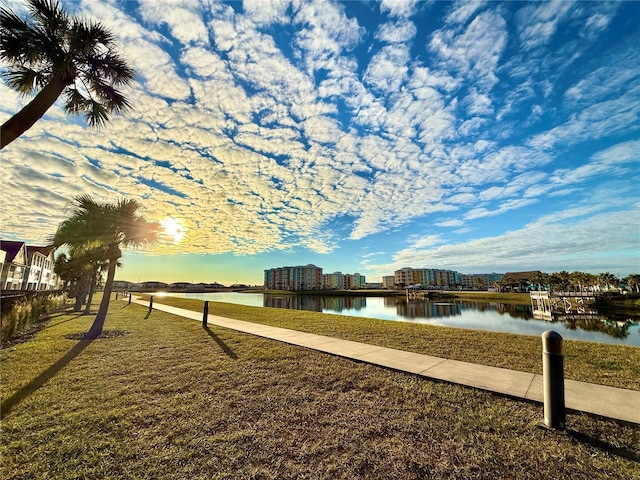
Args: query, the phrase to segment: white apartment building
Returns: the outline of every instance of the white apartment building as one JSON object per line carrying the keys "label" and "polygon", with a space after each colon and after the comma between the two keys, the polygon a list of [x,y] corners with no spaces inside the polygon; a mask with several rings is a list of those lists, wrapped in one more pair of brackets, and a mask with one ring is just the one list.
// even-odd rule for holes
{"label": "white apartment building", "polygon": [[54,271],[54,247],[47,247],[27,246],[24,242],[16,241],[0,241],[0,249],[2,253],[2,269],[0,279],[0,289],[5,290],[28,290],[32,291],[51,290],[59,287],[59,280]]}
{"label": "white apartment building", "polygon": [[0,241],[0,249],[5,252],[3,265],[0,280],[0,285],[2,290],[21,290],[25,274],[28,270],[26,247],[25,242],[5,241]]}
{"label": "white apartment building", "polygon": [[54,255],[55,247],[26,246],[28,267],[28,271],[25,275],[23,286],[24,290],[33,290],[38,291],[55,289],[58,285],[58,278],[54,271],[55,260]]}

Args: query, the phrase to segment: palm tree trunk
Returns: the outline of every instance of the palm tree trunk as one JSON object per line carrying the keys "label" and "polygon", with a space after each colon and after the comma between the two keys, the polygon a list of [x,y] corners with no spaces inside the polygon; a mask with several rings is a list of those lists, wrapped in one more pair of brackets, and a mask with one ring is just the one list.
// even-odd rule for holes
{"label": "palm tree trunk", "polygon": [[97,270],[96,268],[92,273],[91,282],[89,289],[88,296],[87,304],[85,309],[84,314],[89,314],[92,302],[92,300],[96,284]]}
{"label": "palm tree trunk", "polygon": [[107,278],[104,289],[103,298],[102,298],[98,312],[90,330],[87,336],[90,338],[97,338],[102,332],[108,309],[113,286],[117,262],[117,258],[109,259],[109,264]]}
{"label": "palm tree trunk", "polygon": [[36,96],[33,100],[1,126],[0,135],[0,149],[2,149],[21,135],[43,116],[48,109],[54,104],[67,85],[67,83],[61,79],[54,77]]}

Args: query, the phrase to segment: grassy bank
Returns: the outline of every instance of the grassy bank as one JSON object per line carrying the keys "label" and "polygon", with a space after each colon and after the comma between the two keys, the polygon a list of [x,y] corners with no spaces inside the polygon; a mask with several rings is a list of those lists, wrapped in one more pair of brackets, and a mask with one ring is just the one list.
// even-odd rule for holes
{"label": "grassy bank", "polygon": [[482,291],[462,291],[452,292],[443,292],[441,295],[442,298],[456,298],[484,302],[494,302],[510,304],[527,305],[531,305],[530,295],[527,293],[497,293]]}
{"label": "grassy bank", "polygon": [[[486,302],[495,302],[524,305],[530,305],[531,301],[528,293],[497,293],[482,291],[442,291],[430,290],[425,293],[436,298],[456,298]],[[303,291],[265,290],[247,290],[246,293],[263,293],[269,295],[289,295],[293,296],[298,295],[321,296],[343,296],[360,297],[364,296],[377,297],[406,296],[405,290],[325,290]]]}
{"label": "grassy bank", "polygon": [[539,406],[457,386],[443,384],[215,327],[205,330],[196,322],[122,302],[113,302],[105,327],[111,337],[81,342],[77,336],[88,329],[93,317],[67,314],[56,317],[34,339],[1,351],[3,414],[0,447],[1,479],[92,478],[286,479],[291,478],[348,479],[570,478],[574,479],[637,478],[640,473],[640,429],[582,415],[568,414],[569,433],[556,433],[537,428],[543,412]]}
{"label": "grassy bank", "polygon": [[[541,374],[541,339],[536,336],[521,335],[433,326],[429,325],[387,321],[306,311],[244,306],[210,301],[210,314],[233,318],[314,333],[457,360]],[[566,340],[565,345],[565,375],[570,379],[636,390],[640,390],[640,348],[635,347]],[[204,304],[200,300],[166,297],[154,297],[154,303],[164,303],[201,312]]]}

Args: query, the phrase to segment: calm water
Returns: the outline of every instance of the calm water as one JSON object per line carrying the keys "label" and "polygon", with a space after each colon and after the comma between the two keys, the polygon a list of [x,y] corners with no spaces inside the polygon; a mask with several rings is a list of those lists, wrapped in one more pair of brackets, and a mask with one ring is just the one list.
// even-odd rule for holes
{"label": "calm water", "polygon": [[554,329],[566,339],[583,340],[597,342],[640,346],[640,324],[634,323],[615,322],[600,316],[577,316],[553,322],[534,319],[529,306],[510,305],[497,303],[475,302],[466,301],[438,302],[423,300],[408,300],[404,297],[338,297],[281,295],[268,295],[256,293],[244,293],[222,292],[220,293],[170,293],[171,296],[232,303],[251,306],[295,309],[396,321],[402,321],[460,328],[466,328],[540,336],[545,330]]}

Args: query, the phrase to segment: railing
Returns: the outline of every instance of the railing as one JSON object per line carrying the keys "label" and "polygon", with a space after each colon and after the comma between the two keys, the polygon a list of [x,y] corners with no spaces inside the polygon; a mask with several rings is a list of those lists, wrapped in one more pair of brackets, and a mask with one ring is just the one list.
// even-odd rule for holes
{"label": "railing", "polygon": [[540,290],[542,291],[531,291],[530,296],[534,317],[539,319],[550,320],[552,316],[559,313],[570,314],[577,313],[575,314],[583,315],[588,313],[585,304],[585,300],[595,301],[600,292],[580,291],[575,291],[559,292]]}

